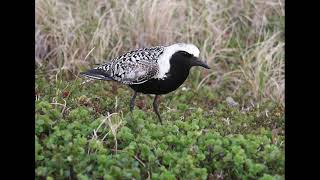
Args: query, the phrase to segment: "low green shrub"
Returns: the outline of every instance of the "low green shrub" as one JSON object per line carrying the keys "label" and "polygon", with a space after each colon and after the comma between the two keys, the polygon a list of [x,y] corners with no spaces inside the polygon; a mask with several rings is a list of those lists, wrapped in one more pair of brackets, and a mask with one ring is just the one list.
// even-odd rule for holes
{"label": "low green shrub", "polygon": [[[220,124],[225,122],[219,122],[219,115],[233,112],[223,112],[213,117],[205,115],[205,111],[199,108],[194,110],[192,114],[184,119],[180,119],[173,121],[167,121],[161,126],[153,116],[148,116],[146,112],[136,109],[131,116],[129,112],[126,117],[114,116],[102,124],[106,117],[95,118],[94,110],[89,110],[81,106],[72,110],[64,117],[60,114],[61,109],[46,101],[36,101],[36,140],[35,144],[36,150],[36,178],[44,177],[58,179],[74,178],[81,179],[145,179],[149,177],[153,179],[206,179],[210,177],[230,179],[284,179],[284,149],[280,143],[275,143],[271,131],[263,128],[243,135],[235,133],[230,130],[226,133],[221,133]],[[235,113],[243,122],[252,120],[250,116],[241,116]],[[110,127],[115,127],[116,122],[121,122],[117,128],[113,134]],[[233,125],[232,129],[240,128],[240,125]],[[96,132],[96,138],[93,133],[100,125],[100,129]],[[165,118],[170,118],[169,112]],[[225,111],[224,107],[218,111]]]}

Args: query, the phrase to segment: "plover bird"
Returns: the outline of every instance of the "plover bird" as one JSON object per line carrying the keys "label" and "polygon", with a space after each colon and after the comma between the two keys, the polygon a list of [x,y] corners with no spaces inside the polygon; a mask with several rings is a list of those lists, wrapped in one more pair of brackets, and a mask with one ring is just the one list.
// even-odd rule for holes
{"label": "plover bird", "polygon": [[169,93],[180,87],[187,78],[191,67],[196,66],[201,66],[205,68],[210,69],[208,65],[199,59],[200,50],[193,44],[178,43],[168,46],[160,46],[135,50],[128,52],[94,68],[85,72],[80,73],[82,76],[93,79],[110,81],[116,81],[127,85],[135,91],[130,101],[130,111],[132,112],[134,108],[134,103],[137,93],[150,94],[156,95],[153,102],[153,109],[162,125],[162,121],[158,109],[158,103],[160,95]]}

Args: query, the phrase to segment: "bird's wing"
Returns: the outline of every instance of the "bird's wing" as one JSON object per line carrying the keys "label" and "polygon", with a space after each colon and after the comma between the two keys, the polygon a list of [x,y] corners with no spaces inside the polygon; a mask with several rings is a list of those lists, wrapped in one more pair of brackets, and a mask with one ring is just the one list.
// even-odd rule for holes
{"label": "bird's wing", "polygon": [[128,52],[116,58],[105,64],[99,66],[94,69],[102,71],[106,73],[108,77],[125,84],[140,84],[152,78],[158,74],[159,68],[157,61],[159,57],[163,52],[164,48],[161,46],[156,47],[140,49]]}

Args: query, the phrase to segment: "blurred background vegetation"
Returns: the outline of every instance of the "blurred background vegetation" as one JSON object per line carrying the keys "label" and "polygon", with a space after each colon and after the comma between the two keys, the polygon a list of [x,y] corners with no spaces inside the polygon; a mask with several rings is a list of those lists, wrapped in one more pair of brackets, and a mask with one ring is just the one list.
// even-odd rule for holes
{"label": "blurred background vegetation", "polygon": [[271,99],[278,103],[284,104],[284,0],[237,0],[233,1],[227,0],[205,0],[201,1],[189,0],[94,0],[87,1],[83,0],[36,0],[36,17],[35,52],[37,68],[42,67],[48,75],[54,75],[61,71],[74,78],[71,74],[77,75],[79,71],[87,69],[96,63],[104,62],[132,49],[183,42],[193,43],[198,46],[201,52],[201,58],[205,59],[213,67],[209,74],[194,77],[215,88],[223,85],[225,90],[230,90],[232,94],[237,93],[247,97],[251,97],[258,102],[267,99]]}

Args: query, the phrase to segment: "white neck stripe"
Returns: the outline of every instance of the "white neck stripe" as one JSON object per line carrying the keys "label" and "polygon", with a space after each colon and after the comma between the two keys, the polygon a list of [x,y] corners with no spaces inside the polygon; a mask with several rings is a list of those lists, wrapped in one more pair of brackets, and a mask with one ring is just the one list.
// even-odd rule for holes
{"label": "white neck stripe", "polygon": [[192,55],[196,57],[199,57],[200,52],[198,48],[195,45],[191,44],[177,43],[179,44],[175,44],[165,47],[164,46],[164,51],[160,57],[159,56],[158,63],[159,67],[159,71],[156,77],[160,79],[162,79],[166,77],[165,73],[169,72],[170,68],[170,59],[174,53],[175,53],[178,51],[185,51]]}

